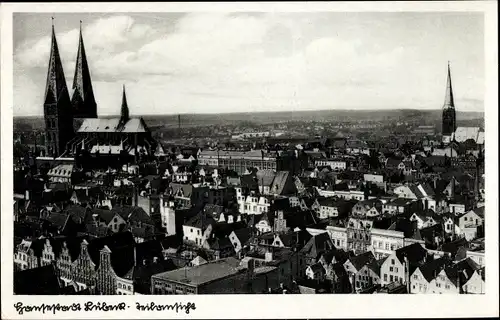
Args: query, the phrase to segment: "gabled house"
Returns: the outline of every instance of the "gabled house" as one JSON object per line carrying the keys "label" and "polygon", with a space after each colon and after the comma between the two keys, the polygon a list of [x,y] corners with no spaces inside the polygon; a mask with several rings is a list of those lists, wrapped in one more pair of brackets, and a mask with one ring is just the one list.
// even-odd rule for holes
{"label": "gabled house", "polygon": [[409,288],[411,294],[427,293],[430,288],[430,284],[444,268],[452,264],[452,260],[446,255],[445,256],[435,259],[428,261],[422,265],[417,267],[410,276],[409,280],[410,282]]}
{"label": "gabled house", "polygon": [[404,198],[417,200],[423,198],[424,196],[418,186],[414,184],[407,184],[405,185],[399,186],[394,189],[394,194],[401,198]]}
{"label": "gabled house", "polygon": [[462,287],[463,293],[468,294],[485,294],[486,285],[485,280],[485,268],[483,267],[480,269],[476,269],[473,273],[465,283]]}
{"label": "gabled house", "polygon": [[183,224],[183,238],[184,242],[189,244],[194,245],[201,247],[205,242],[206,240],[210,238],[213,228],[216,222],[211,216],[201,211],[196,215]]}
{"label": "gabled house", "polygon": [[322,253],[320,260],[319,258],[319,263],[321,263],[327,272],[327,278],[332,270],[333,269],[329,268],[335,264],[340,263],[342,264],[346,262],[349,257],[348,253],[342,249],[335,249],[324,252],[323,255]]}
{"label": "gabled house", "polygon": [[375,217],[379,216],[382,212],[382,203],[380,200],[376,199],[369,199],[367,200],[363,200],[356,203],[353,207],[351,211],[352,215],[355,216],[361,216],[369,218],[370,217]]}
{"label": "gabled house", "polygon": [[449,215],[444,215],[443,214],[441,223],[442,223],[444,227],[444,231],[447,235],[454,236],[460,234],[460,229],[458,225],[457,226],[456,218],[452,215],[447,214]]}
{"label": "gabled house", "polygon": [[319,219],[325,219],[335,217],[346,217],[351,210],[355,203],[351,201],[340,200],[330,197],[328,198],[321,198],[317,200],[319,204]]}
{"label": "gabled house", "polygon": [[417,204],[415,200],[414,199],[402,198],[398,198],[392,199],[383,204],[382,209],[383,213],[387,215],[398,215],[407,213],[417,208]]}
{"label": "gabled house", "polygon": [[126,224],[126,220],[119,214],[116,211],[99,209],[92,209],[92,216],[97,225],[102,225],[109,229],[113,232],[117,232],[121,231]]}
{"label": "gabled house", "polygon": [[441,294],[445,293],[463,293],[463,287],[471,278],[477,270],[481,268],[471,259],[465,259],[453,264],[448,264],[438,272],[436,271],[432,280],[430,281],[427,293],[437,293]]}
{"label": "gabled house", "polygon": [[355,276],[355,289],[360,290],[367,289],[380,284],[381,280],[380,275],[380,269],[382,264],[384,260],[382,259],[380,260],[374,260],[364,265]]}
{"label": "gabled house", "polygon": [[409,220],[411,221],[415,221],[417,223],[417,227],[420,229],[430,227],[438,223],[438,221],[432,216],[434,215],[428,215],[424,212],[419,212],[421,213],[414,212],[411,216]]}
{"label": "gabled house", "polygon": [[307,266],[315,264],[320,258],[323,253],[327,251],[335,248],[328,234],[329,233],[321,233],[310,238],[303,248],[299,252],[299,269],[305,268]]}
{"label": "gabled house", "polygon": [[357,255],[350,256],[344,263],[344,267],[346,271],[350,277],[351,278],[358,274],[363,267],[368,264],[376,260],[375,257],[372,252],[368,251],[367,252]]}
{"label": "gabled house", "polygon": [[43,248],[44,248],[45,240],[44,238],[39,238],[37,239],[27,239],[23,240],[17,247],[14,256],[14,260],[15,270],[24,270],[36,268],[41,266],[41,260]]}
{"label": "gabled house", "polygon": [[389,284],[393,282],[397,282],[401,284],[406,284],[409,275],[419,266],[420,266],[427,261],[428,255],[427,251],[421,244],[415,243],[397,250],[386,258],[381,267],[381,284],[384,285]]}
{"label": "gabled house", "polygon": [[322,264],[318,262],[312,265],[311,265],[306,268],[306,277],[309,279],[322,281],[325,277],[325,270]]}
{"label": "gabled house", "polygon": [[473,226],[474,227],[482,226],[484,222],[484,207],[473,209],[472,209],[458,217],[458,227],[462,230],[467,227]]}
{"label": "gabled house", "polygon": [[212,233],[212,237],[208,239],[204,242],[203,246],[208,252],[212,259],[213,260],[217,260],[232,256],[234,255],[235,251],[233,245],[228,237],[217,237]]}

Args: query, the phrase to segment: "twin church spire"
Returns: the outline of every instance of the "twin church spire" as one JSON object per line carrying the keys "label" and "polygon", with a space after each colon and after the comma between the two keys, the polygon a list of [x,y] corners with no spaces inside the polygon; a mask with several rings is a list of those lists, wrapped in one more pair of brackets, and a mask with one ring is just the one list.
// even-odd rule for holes
{"label": "twin church spire", "polygon": [[[93,90],[91,78],[82,32],[82,20],[80,22],[79,42],[72,88],[73,93],[68,106],[66,102],[61,107],[67,111],[71,110],[73,118],[97,118],[97,106]],[[48,71],[45,95],[45,104],[50,103],[56,103],[62,99],[66,101],[66,95],[69,100],[69,91],[67,87],[54,29],[54,18],[52,18],[52,33],[51,48]],[[128,106],[127,108],[127,119],[128,117]]]}
{"label": "twin church spire", "polygon": [[[83,38],[81,20],[80,24],[79,42],[73,84],[73,92],[71,100],[64,73],[63,68],[54,28],[54,17],[52,19],[51,45],[46,84],[44,106],[45,134],[45,148],[47,156],[60,156],[66,152],[68,144],[75,136],[75,130],[73,126],[74,118],[97,118],[97,106],[94,95],[88,63]],[[129,119],[129,114],[124,91],[120,123],[125,124]]]}
{"label": "twin church spire", "polygon": [[48,69],[46,86],[45,95],[45,104],[55,104],[59,101],[69,99],[69,95],[67,87],[64,73],[60,56],[57,42],[54,29],[54,25],[52,23],[51,44],[51,48]]}
{"label": "twin church spire", "polygon": [[88,64],[85,49],[82,33],[82,21],[80,21],[80,27],[78,51],[76,60],[76,64],[73,85],[73,94],[71,102],[75,118],[97,118],[97,105],[94,96]]}
{"label": "twin church spire", "polygon": [[73,94],[68,104],[60,99],[66,100],[66,95],[69,101],[69,92],[67,87],[54,29],[54,18],[52,18],[52,32],[51,47],[45,96],[45,104],[53,103],[58,104],[58,109],[62,108],[61,112],[66,113],[71,112],[73,118],[97,118],[97,106],[94,96],[88,64],[83,41],[81,22],[80,23],[79,43],[73,85]]}

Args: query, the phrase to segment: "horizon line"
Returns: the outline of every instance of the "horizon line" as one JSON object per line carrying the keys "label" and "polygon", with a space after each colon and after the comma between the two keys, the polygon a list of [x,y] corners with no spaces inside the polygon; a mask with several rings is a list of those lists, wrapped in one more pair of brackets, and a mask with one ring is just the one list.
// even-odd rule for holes
{"label": "horizon line", "polygon": [[[189,115],[221,115],[238,114],[261,113],[291,113],[314,112],[323,112],[328,111],[332,112],[339,111],[362,112],[371,111],[369,112],[392,111],[417,111],[421,112],[440,111],[443,109],[422,109],[412,108],[408,109],[402,108],[385,108],[383,109],[327,109],[305,110],[279,111],[238,111],[234,112],[204,113],[162,113],[140,114],[135,114],[131,113],[131,116],[166,116]],[[13,118],[26,117],[43,117],[43,114],[33,114],[29,115],[13,115]],[[455,109],[456,112],[469,113],[485,113],[485,110],[479,111],[464,111]],[[104,114],[100,116],[106,117],[113,116],[119,116],[119,114]]]}

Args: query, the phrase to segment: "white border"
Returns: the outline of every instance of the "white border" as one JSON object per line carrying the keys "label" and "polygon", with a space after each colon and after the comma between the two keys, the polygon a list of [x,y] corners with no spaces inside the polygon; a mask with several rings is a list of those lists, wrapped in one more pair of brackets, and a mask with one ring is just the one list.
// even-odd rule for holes
{"label": "white border", "polygon": [[[169,317],[192,318],[303,318],[404,317],[471,317],[498,316],[499,305],[498,300],[498,175],[498,109],[498,60],[497,3],[493,1],[449,2],[351,2],[333,3],[329,2],[257,3],[87,3],[47,3],[1,4],[1,140],[2,144],[1,163],[1,248],[2,318],[10,319],[69,318],[163,318]],[[486,141],[486,206],[487,210],[486,243],[487,286],[485,295],[323,295],[264,296],[258,295],[155,296],[86,296],[12,296],[13,257],[12,252],[12,182],[12,103],[13,99],[12,70],[12,12],[169,12],[214,12],[221,11],[244,12],[318,12],[323,11],[358,12],[444,12],[485,12],[486,91],[485,95]],[[12,305],[19,300],[26,304],[89,302],[105,301],[109,303],[125,301],[132,307],[125,312],[60,312],[55,315],[31,313],[19,317]],[[195,302],[197,308],[188,314],[169,311],[157,312],[135,312],[135,301],[160,303]]]}

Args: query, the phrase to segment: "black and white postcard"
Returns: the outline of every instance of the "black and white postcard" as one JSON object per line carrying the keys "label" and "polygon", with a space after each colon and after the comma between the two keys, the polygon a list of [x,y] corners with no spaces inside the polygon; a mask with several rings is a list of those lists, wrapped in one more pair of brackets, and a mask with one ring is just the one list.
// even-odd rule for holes
{"label": "black and white postcard", "polygon": [[2,4],[1,136],[2,319],[71,318],[198,318],[465,317],[498,316],[498,51],[496,2],[437,2],[126,3]]}

